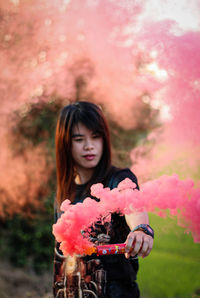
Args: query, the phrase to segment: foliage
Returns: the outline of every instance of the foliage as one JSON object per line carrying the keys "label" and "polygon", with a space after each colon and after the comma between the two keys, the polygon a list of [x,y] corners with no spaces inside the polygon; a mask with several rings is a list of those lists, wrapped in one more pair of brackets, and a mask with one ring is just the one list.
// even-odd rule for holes
{"label": "foliage", "polygon": [[46,141],[46,145],[50,152],[54,147],[54,139],[57,116],[62,106],[62,102],[55,98],[51,98],[48,102],[44,99],[38,102],[28,106],[24,106],[22,110],[16,110],[12,119],[14,124],[12,127],[12,140],[13,144],[17,144],[17,148],[15,145],[15,153],[19,153],[22,154],[24,150],[31,146],[36,146]]}
{"label": "foliage", "polygon": [[38,274],[45,270],[49,269],[52,263],[54,238],[51,232],[51,228],[53,223],[53,212],[52,203],[53,199],[52,194],[46,201],[44,210],[40,211],[36,214],[34,218],[27,218],[19,214],[8,220],[4,223],[4,228],[0,231],[3,241],[1,249],[1,253],[4,257],[9,258],[14,265],[18,267],[24,267],[35,270]]}

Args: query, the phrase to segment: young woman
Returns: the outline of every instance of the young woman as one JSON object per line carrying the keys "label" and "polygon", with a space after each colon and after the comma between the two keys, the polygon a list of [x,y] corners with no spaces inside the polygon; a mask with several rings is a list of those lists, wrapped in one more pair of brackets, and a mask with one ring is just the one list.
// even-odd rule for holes
{"label": "young woman", "polygon": [[[126,255],[121,255],[78,257],[72,260],[63,257],[59,247],[59,243],[56,243],[54,265],[54,297],[106,297],[110,298],[125,297],[139,297],[139,290],[136,281],[136,277],[138,269],[138,261],[137,256],[145,257],[149,255],[153,245],[153,231],[149,225],[148,216],[145,212],[136,212],[130,215],[122,216],[116,213],[112,214],[110,220],[104,218],[98,219],[91,230],[91,240],[97,243],[126,243]],[[100,183],[111,188],[117,187],[118,183],[128,177],[138,186],[136,176],[128,169],[119,169],[111,165],[111,157],[110,140],[108,126],[100,108],[93,103],[80,101],[62,108],[57,124],[56,135],[56,154],[57,176],[57,194],[55,204],[55,222],[61,214],[59,207],[66,198],[70,199],[72,204],[83,201],[85,197],[90,196],[90,188],[92,184]],[[68,270],[73,262],[73,273],[67,275]]]}

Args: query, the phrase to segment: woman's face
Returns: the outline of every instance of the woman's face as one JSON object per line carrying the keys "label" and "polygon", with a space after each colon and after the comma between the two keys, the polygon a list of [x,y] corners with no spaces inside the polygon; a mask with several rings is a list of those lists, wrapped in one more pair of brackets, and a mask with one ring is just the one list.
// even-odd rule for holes
{"label": "woman's face", "polygon": [[90,130],[85,126],[81,123],[79,123],[73,128],[72,133],[72,156],[75,163],[75,166],[78,173],[82,170],[82,171],[87,170],[91,170],[97,166],[102,156],[103,150],[103,138],[99,134],[94,132]]}

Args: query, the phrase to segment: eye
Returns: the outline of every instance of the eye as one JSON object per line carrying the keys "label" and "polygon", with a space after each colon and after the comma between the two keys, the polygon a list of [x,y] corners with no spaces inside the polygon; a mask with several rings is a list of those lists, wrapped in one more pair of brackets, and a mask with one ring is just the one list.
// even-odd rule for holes
{"label": "eye", "polygon": [[74,138],[72,139],[76,142],[80,142],[84,139],[82,138]]}
{"label": "eye", "polygon": [[98,133],[94,133],[92,136],[94,139],[99,138],[102,136]]}

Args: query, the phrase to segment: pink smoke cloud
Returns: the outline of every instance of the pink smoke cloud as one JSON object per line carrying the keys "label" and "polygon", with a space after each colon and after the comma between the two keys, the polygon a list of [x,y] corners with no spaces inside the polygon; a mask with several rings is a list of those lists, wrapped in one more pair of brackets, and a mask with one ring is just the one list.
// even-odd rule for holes
{"label": "pink smoke cloud", "polygon": [[[200,123],[198,115],[199,107],[199,54],[200,41],[199,30],[186,32],[177,27],[176,21],[163,21],[155,22],[152,18],[140,19],[146,6],[146,1],[116,1],[83,1],[79,0],[67,1],[46,1],[37,0],[33,2],[19,1],[18,5],[4,0],[1,4],[1,36],[0,61],[1,69],[0,80],[1,102],[0,135],[3,146],[1,153],[1,167],[5,177],[13,177],[12,160],[18,170],[18,177],[16,182],[12,179],[3,180],[2,188],[7,192],[16,185],[19,189],[27,181],[23,178],[25,169],[31,167],[31,158],[27,164],[20,159],[16,161],[10,153],[10,145],[7,139],[9,134],[8,126],[9,118],[16,109],[22,109],[44,98],[48,101],[52,95],[63,98],[63,102],[70,98],[76,99],[76,91],[75,78],[83,77],[86,84],[81,95],[93,93],[93,100],[104,105],[106,110],[114,120],[124,127],[129,128],[137,127],[141,110],[145,104],[145,96],[151,106],[161,111],[160,123],[162,133],[155,131],[153,137],[149,136],[150,142],[155,142],[150,155],[146,154],[146,146],[139,147],[131,153],[134,172],[144,180],[157,177],[172,163],[177,163],[180,168],[189,175],[193,175],[191,168],[199,168],[199,128]],[[165,106],[169,111],[168,119],[164,119],[165,114]],[[17,204],[14,194],[11,199]],[[40,159],[36,152],[31,152]]]}
{"label": "pink smoke cloud", "polygon": [[145,156],[145,146],[133,150],[131,154],[133,162],[138,164],[133,166],[135,171],[139,172],[143,179],[147,179],[151,177],[157,177],[159,174],[158,170],[166,169],[167,164],[177,163],[179,168],[188,173],[188,176],[192,174],[192,168],[198,168],[200,164],[199,156],[200,138],[200,118],[198,114],[200,107],[200,80],[199,82],[200,72],[198,67],[200,60],[198,53],[200,49],[200,32],[187,32],[177,36],[173,31],[174,22],[162,22],[159,24],[149,24],[148,28],[144,30],[142,37],[150,52],[155,51],[156,57],[155,61],[160,68],[166,71],[165,84],[157,91],[152,96],[152,104],[157,101],[158,106],[164,106],[168,108],[168,119],[161,120],[162,128],[150,135],[148,144],[153,141],[154,146],[150,154]]}
{"label": "pink smoke cloud", "polygon": [[127,178],[120,183],[117,188],[111,190],[108,188],[103,188],[103,184],[96,184],[91,187],[91,195],[100,199],[100,202],[87,198],[81,203],[74,205],[70,205],[70,200],[65,200],[62,204],[60,209],[64,212],[53,227],[53,233],[57,241],[62,243],[60,247],[64,255],[76,253],[83,254],[86,249],[93,245],[88,239],[84,238],[80,232],[86,229],[91,225],[99,218],[113,212],[119,212],[122,214],[129,214],[135,211],[148,211],[153,212],[161,216],[169,209],[171,216],[177,216],[178,224],[185,228],[187,232],[192,232],[195,242],[200,242],[200,205],[199,201],[200,197],[200,188],[194,188],[194,184],[192,180],[181,180],[175,175],[173,176],[163,176],[156,180],[147,182],[141,186],[141,191],[136,190],[134,182]]}

